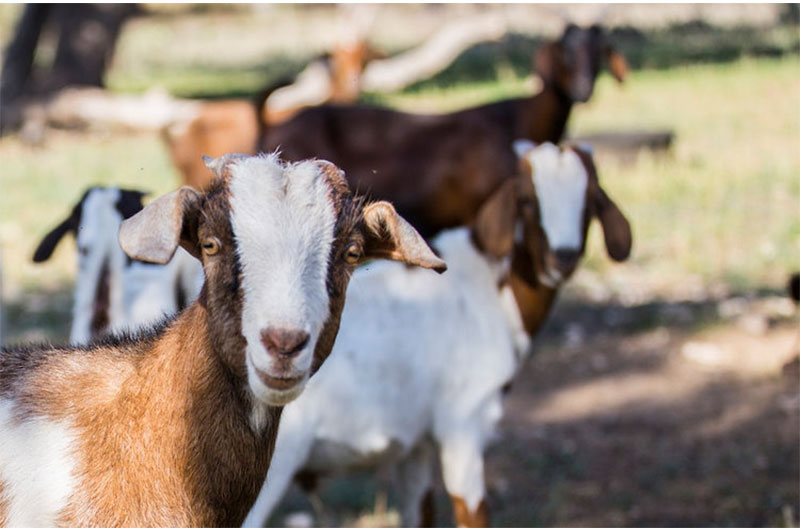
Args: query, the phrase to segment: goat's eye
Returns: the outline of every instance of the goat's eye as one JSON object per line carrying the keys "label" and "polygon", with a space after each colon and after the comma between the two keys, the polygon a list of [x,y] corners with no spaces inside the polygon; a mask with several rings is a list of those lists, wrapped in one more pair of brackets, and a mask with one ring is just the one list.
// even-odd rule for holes
{"label": "goat's eye", "polygon": [[344,253],[344,257],[345,261],[351,264],[357,263],[361,258],[362,254],[362,250],[360,246],[356,243],[352,243],[347,246]]}
{"label": "goat's eye", "polygon": [[220,243],[218,239],[214,237],[210,237],[203,240],[202,245],[203,250],[205,254],[210,255],[214,255],[218,253],[220,249]]}

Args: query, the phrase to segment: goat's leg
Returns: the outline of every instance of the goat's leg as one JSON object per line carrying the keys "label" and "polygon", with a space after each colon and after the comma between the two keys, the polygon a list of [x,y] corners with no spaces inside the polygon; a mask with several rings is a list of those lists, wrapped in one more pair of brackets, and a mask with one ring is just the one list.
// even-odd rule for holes
{"label": "goat's leg", "polygon": [[484,466],[482,446],[478,440],[463,433],[453,436],[441,441],[440,455],[445,486],[451,498],[453,505],[455,523],[460,527],[485,527],[489,525],[488,510],[485,500]]}
{"label": "goat's leg", "polygon": [[[275,450],[272,458],[266,480],[253,506],[247,516],[242,526],[246,528],[262,528],[284,495],[294,475],[302,466],[306,460],[310,451],[312,440],[311,431],[295,429],[290,415],[288,422],[282,421]],[[285,420],[288,415],[283,415]]]}
{"label": "goat's leg", "polygon": [[432,505],[429,510],[422,509],[426,499],[432,492],[432,484],[433,448],[429,442],[422,442],[402,461],[398,464],[397,471],[398,492],[399,496],[401,523],[405,527],[433,526]]}

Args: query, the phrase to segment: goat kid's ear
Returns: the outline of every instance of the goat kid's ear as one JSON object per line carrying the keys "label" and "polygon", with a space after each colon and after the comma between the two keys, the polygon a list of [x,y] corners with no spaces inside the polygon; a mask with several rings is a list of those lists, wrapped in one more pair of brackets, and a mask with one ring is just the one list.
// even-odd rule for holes
{"label": "goat kid's ear", "polygon": [[632,237],[630,225],[625,217],[616,205],[598,185],[595,201],[597,216],[603,229],[605,243],[609,256],[616,261],[624,261],[629,257],[632,244]]}
{"label": "goat kid's ear", "polygon": [[500,186],[480,208],[473,224],[473,237],[479,248],[481,250],[496,258],[501,258],[511,254],[514,244],[514,235],[517,216],[518,187],[516,179],[509,179]]}
{"label": "goat kid's ear", "polygon": [[440,274],[447,269],[446,263],[435,255],[422,237],[406,220],[399,216],[393,206],[385,201],[378,201],[364,206],[363,213],[365,245],[364,252],[364,259],[377,258],[393,260],[434,270]]}
{"label": "goat kid's ear", "polygon": [[74,210],[71,215],[47,234],[45,236],[38,246],[33,255],[33,262],[38,263],[43,262],[50,258],[55,248],[62,238],[70,231],[76,232],[78,227],[78,220]]}
{"label": "goat kid's ear", "polygon": [[171,260],[179,244],[195,257],[200,259],[200,253],[196,235],[196,215],[202,196],[195,188],[183,186],[177,190],[158,198],[132,217],[122,222],[119,232],[119,242],[124,252],[133,259],[152,263],[165,264]]}
{"label": "goat kid's ear", "polygon": [[629,68],[625,57],[611,45],[606,45],[605,50],[605,54],[609,70],[615,79],[620,83],[622,83],[626,77]]}

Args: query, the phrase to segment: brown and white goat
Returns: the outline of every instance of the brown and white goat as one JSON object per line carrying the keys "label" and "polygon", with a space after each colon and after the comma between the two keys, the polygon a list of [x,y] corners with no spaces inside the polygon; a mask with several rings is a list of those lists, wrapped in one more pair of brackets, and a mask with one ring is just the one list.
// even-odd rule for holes
{"label": "brown and white goat", "polygon": [[550,310],[558,289],[570,276],[584,250],[590,220],[599,219],[609,255],[618,261],[628,257],[632,236],[628,222],[600,186],[590,154],[578,147],[534,146],[519,143],[522,175],[508,180],[485,202],[471,226],[442,231],[431,243],[450,266],[445,277],[384,262],[355,271],[350,294],[333,354],[302,395],[285,409],[268,478],[244,525],[260,526],[270,514],[297,471],[307,477],[350,469],[388,465],[397,469],[403,524],[411,527],[433,523],[420,517],[420,505],[432,487],[434,452],[438,453],[445,487],[452,498],[455,522],[460,526],[486,526],[489,522],[483,471],[485,449],[502,414],[502,397],[530,352],[531,339]]}
{"label": "brown and white goat", "polygon": [[96,343],[85,348],[34,347],[4,350],[0,356],[0,524],[7,526],[240,526],[267,473],[283,405],[298,396],[309,378],[330,353],[338,328],[349,278],[354,268],[366,259],[388,258],[443,271],[445,265],[429,249],[422,238],[385,201],[368,204],[352,195],[340,170],[326,161],[308,161],[285,165],[274,155],[231,155],[207,162],[217,177],[204,194],[185,186],[156,200],[122,224],[119,236],[123,249],[132,258],[166,264],[180,245],[203,263],[205,282],[199,299],[172,321],[149,333]]}
{"label": "brown and white goat", "polygon": [[313,60],[298,76],[294,83],[280,82],[267,89],[253,101],[241,100],[212,101],[198,104],[195,112],[191,117],[177,121],[164,129],[163,135],[171,157],[181,176],[182,183],[200,189],[209,184],[213,176],[203,164],[201,154],[215,157],[232,152],[251,154],[256,152],[264,126],[276,125],[292,117],[303,108],[327,102],[350,103],[356,100],[360,93],[360,79],[366,63],[382,55],[363,40],[338,44],[331,52]]}
{"label": "brown and white goat", "polygon": [[351,187],[390,201],[426,238],[444,228],[470,223],[480,206],[503,181],[513,175],[516,161],[510,146],[515,139],[526,138],[535,142],[560,142],[573,104],[590,99],[602,61],[606,58],[615,77],[622,82],[626,72],[625,60],[608,42],[599,25],[586,29],[570,24],[559,40],[544,45],[535,53],[536,68],[543,80],[543,90],[534,96],[501,101],[445,115],[415,115],[378,107],[325,105],[304,110],[284,123],[266,127],[260,148],[268,151],[280,148],[283,157],[293,160],[316,156],[331,160],[345,170]]}

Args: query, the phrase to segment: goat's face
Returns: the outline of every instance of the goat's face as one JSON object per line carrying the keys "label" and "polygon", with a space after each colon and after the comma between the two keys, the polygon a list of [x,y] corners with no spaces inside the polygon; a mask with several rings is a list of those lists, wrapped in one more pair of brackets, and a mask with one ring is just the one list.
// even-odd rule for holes
{"label": "goat's face", "polygon": [[[92,187],[86,191],[65,220],[44,237],[34,255],[34,262],[41,262],[48,259],[63,236],[71,232],[76,236],[78,268],[75,293],[77,309],[70,338],[72,342],[83,343],[105,331],[111,320],[118,315],[111,314],[120,310],[121,300],[110,301],[109,282],[113,279],[119,284],[126,259],[119,247],[117,232],[121,222],[142,209],[143,192],[114,188]],[[116,289],[121,289],[121,285],[115,285]],[[118,299],[122,293],[116,293]]]}
{"label": "goat's face", "polygon": [[342,172],[328,162],[311,160],[285,165],[274,155],[263,156],[227,155],[206,162],[216,176],[205,195],[186,187],[161,198],[123,225],[119,237],[127,254],[140,259],[159,262],[167,261],[179,243],[203,262],[206,280],[199,302],[206,305],[211,344],[234,373],[245,379],[256,400],[271,405],[285,405],[299,394],[309,376],[325,360],[333,345],[350,275],[355,266],[368,258],[385,257],[432,268],[444,267],[417,233],[396,214],[389,203],[365,204],[352,197]]}
{"label": "goat's face", "polygon": [[514,145],[520,160],[521,175],[506,182],[482,207],[476,219],[475,232],[479,245],[497,257],[507,256],[514,247],[514,267],[531,283],[557,287],[572,275],[584,250],[591,217],[597,217],[602,224],[607,250],[612,259],[619,261],[627,259],[631,245],[630,226],[621,212],[600,187],[591,154],[585,149],[572,146],[560,147],[547,142],[537,146],[526,140],[518,140]]}
{"label": "goat's face", "polygon": [[608,43],[604,30],[599,26],[595,25],[589,28],[582,28],[570,23],[559,40],[543,45],[535,54],[535,68],[546,84],[552,85],[574,102],[584,102],[589,100],[592,94],[595,81],[604,59],[608,61],[609,69],[618,81],[622,82],[627,72],[627,64],[623,56]]}

